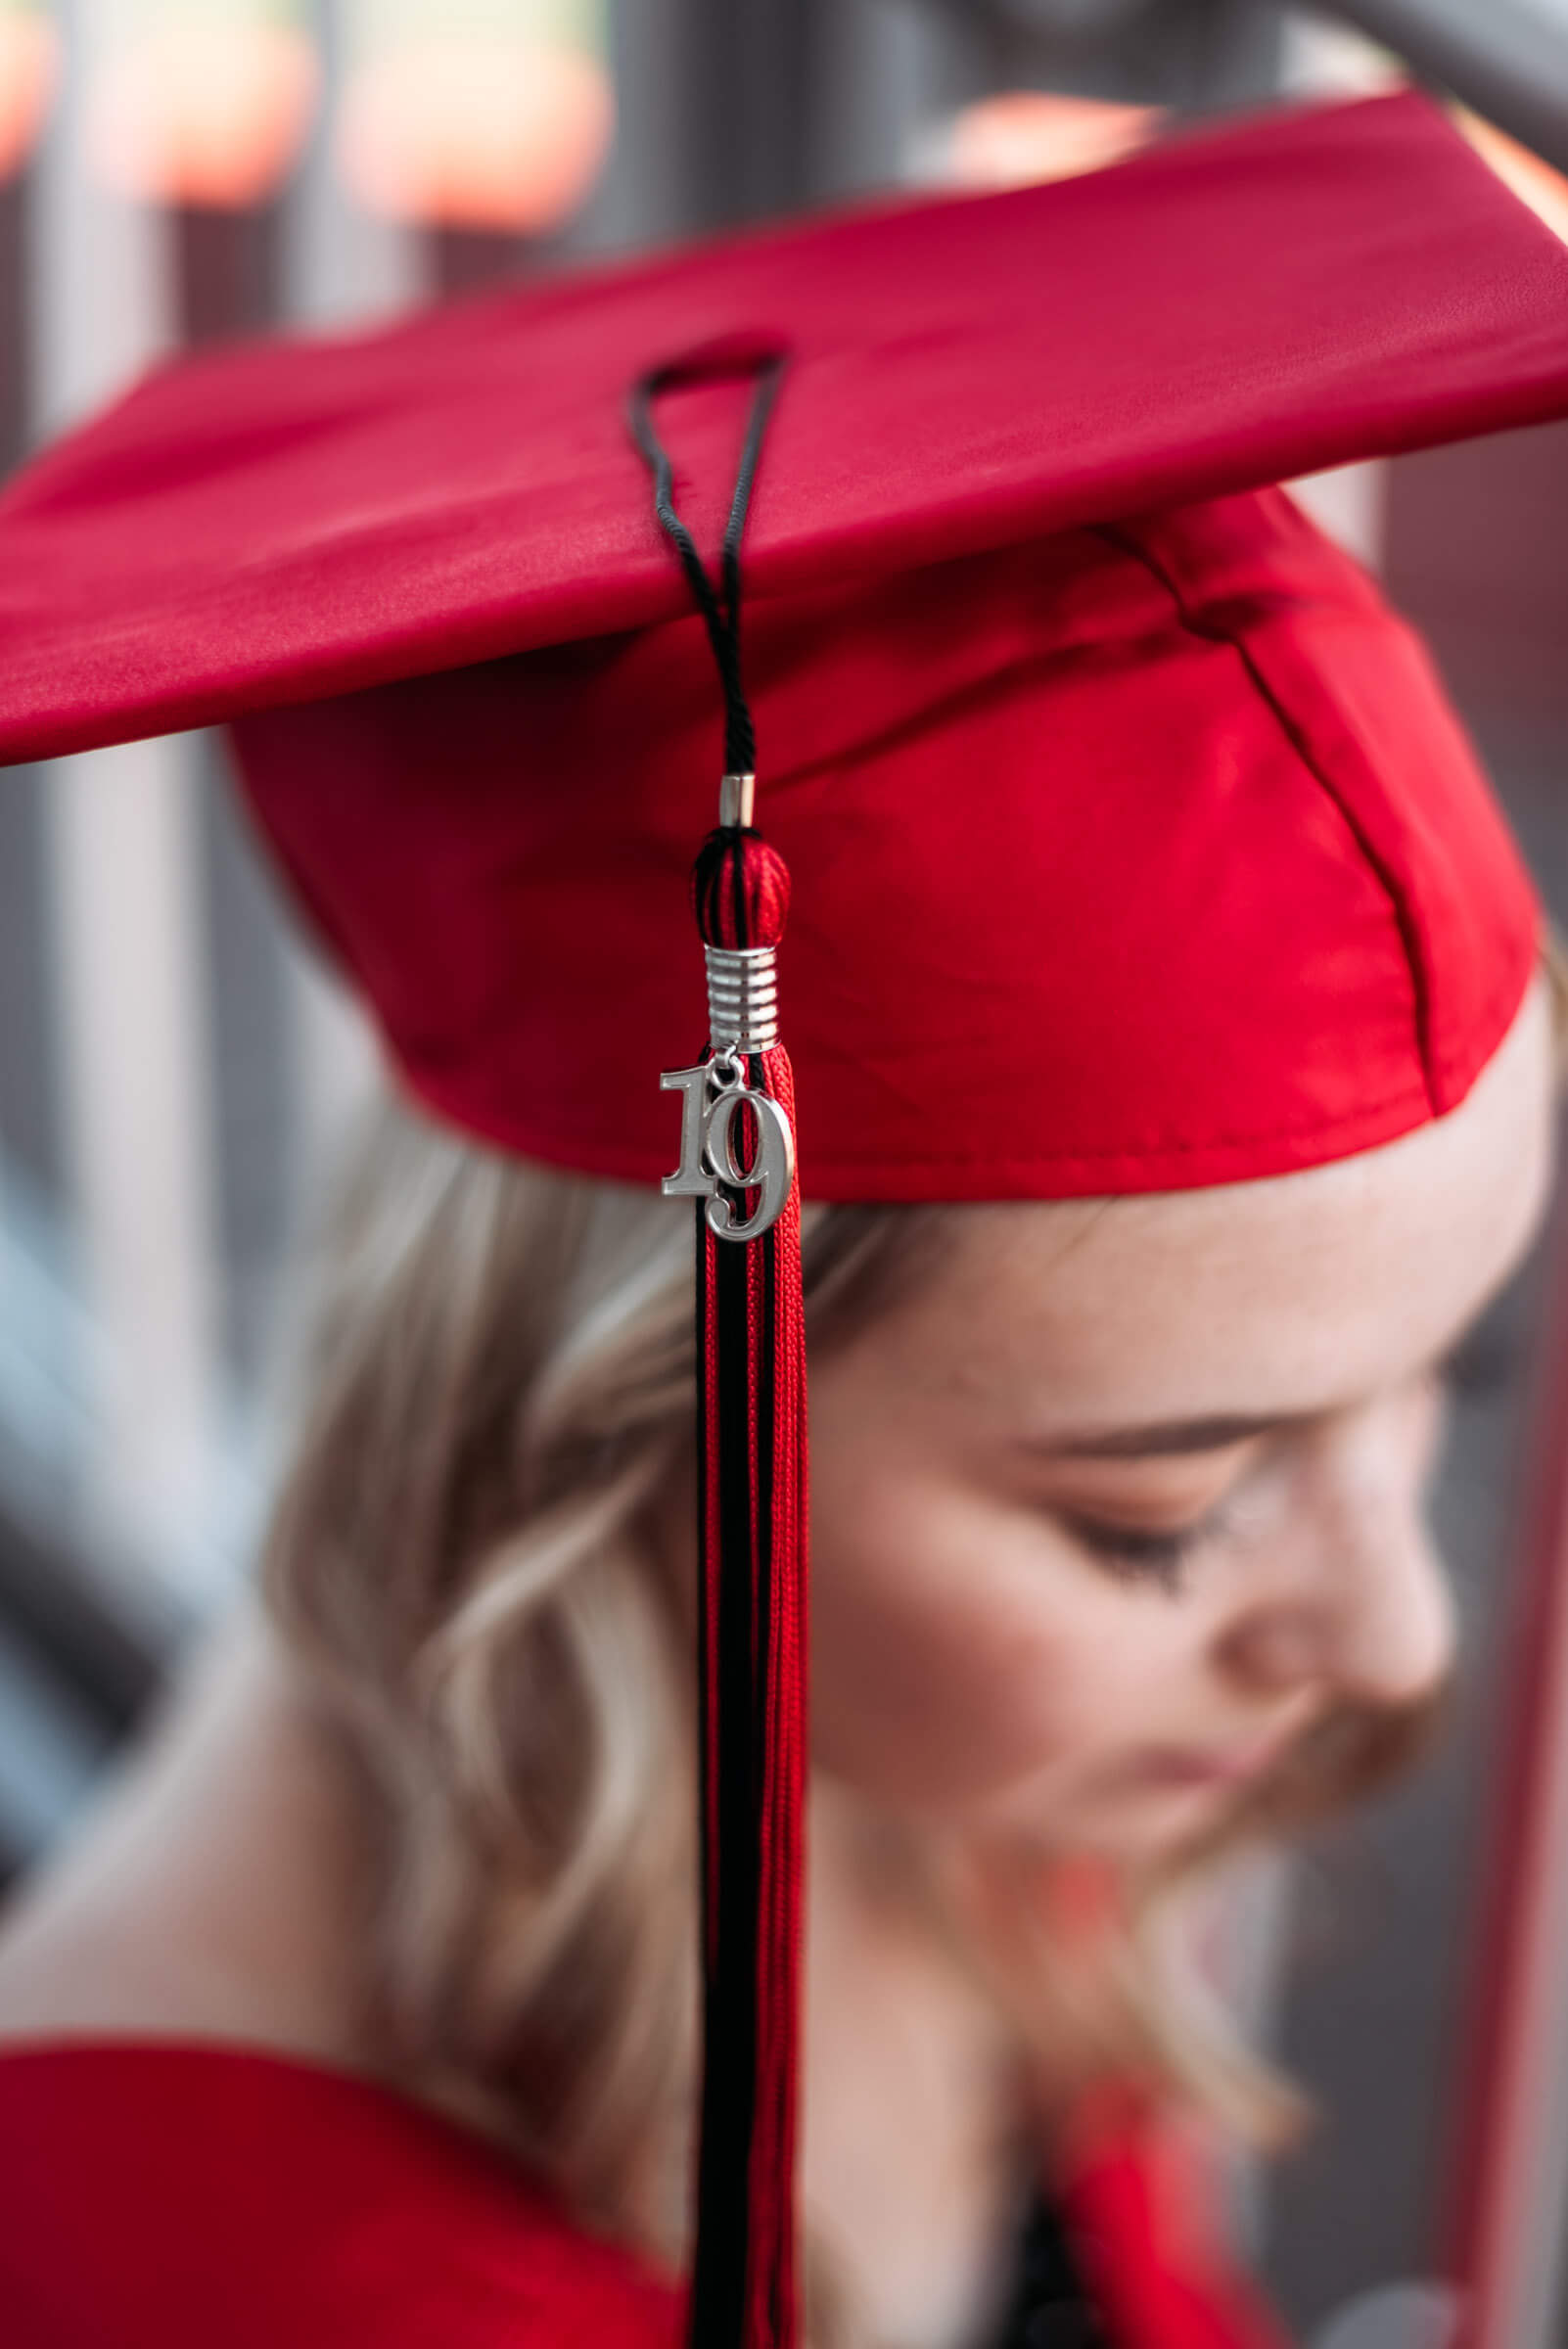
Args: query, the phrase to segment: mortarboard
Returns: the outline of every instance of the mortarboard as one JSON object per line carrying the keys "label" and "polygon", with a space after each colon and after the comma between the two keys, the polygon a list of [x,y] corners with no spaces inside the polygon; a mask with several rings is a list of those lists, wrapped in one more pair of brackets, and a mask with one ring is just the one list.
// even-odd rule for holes
{"label": "mortarboard", "polygon": [[[511,292],[363,338],[240,350],[167,370],[26,470],[0,502],[8,667],[0,687],[0,758],[35,757],[172,727],[229,721],[250,802],[308,918],[371,1004],[404,1082],[438,1115],[501,1147],[597,1174],[658,1182],[675,1155],[699,1218],[706,2074],[693,2335],[709,2349],[789,2342],[805,1485],[798,1194],[844,1201],[1035,1198],[1193,1187],[1285,1173],[1391,1140],[1461,1101],[1513,1019],[1538,949],[1533,893],[1420,648],[1362,574],[1268,484],[1304,471],[1568,412],[1568,257],[1422,101],[1402,96],[1179,140],[1093,177],[998,197],[888,207]],[[662,1092],[656,1075],[700,1042],[703,997],[683,901],[692,850],[709,826],[726,705],[726,798],[694,892],[710,966],[709,1050]],[[767,847],[749,825],[749,720],[759,736]],[[744,438],[745,459],[716,587],[697,552],[717,545]],[[661,533],[645,467],[669,447]],[[794,909],[775,1011],[773,962],[793,875]],[[738,551],[754,459],[741,641]]]}

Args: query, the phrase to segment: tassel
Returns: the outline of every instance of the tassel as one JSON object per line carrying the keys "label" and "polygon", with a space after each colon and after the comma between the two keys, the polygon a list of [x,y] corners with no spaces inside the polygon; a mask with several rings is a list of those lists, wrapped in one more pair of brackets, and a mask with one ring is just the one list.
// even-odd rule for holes
{"label": "tassel", "polygon": [[[784,1202],[765,1229],[746,1240],[718,1236],[708,1202],[698,1206],[699,1536],[704,2075],[690,2332],[693,2349],[793,2349],[797,2322],[793,2203],[803,1832],[807,1470],[799,1195],[792,1163]],[[728,953],[776,945],[789,902],[787,869],[755,832],[735,827],[712,834],[693,874],[694,900],[716,996]],[[788,1054],[778,1042],[744,1056],[746,1094],[775,1103],[793,1132],[793,1089]],[[761,1112],[742,1102],[732,1117],[741,1133],[731,1167],[751,1171],[761,1160]],[[755,1184],[719,1197],[718,1208],[750,1221],[768,1204]]]}
{"label": "tassel", "polygon": [[[664,1192],[697,1200],[699,1644],[704,2068],[689,2333],[690,2349],[794,2349],[797,2327],[793,2196],[803,1851],[807,1504],[805,1350],[792,1072],[777,1033],[774,955],[788,912],[788,870],[751,826],[757,744],[740,669],[741,545],[763,440],[785,361],[776,348],[711,348],[654,369],[631,388],[627,422],[653,477],[656,517],[677,553],[712,644],[726,708],[719,824],[699,852],[691,892],[708,962],[711,1040],[703,1063],[664,1074],[661,1085],[683,1094],[680,1162]],[[654,401],[678,386],[735,375],[756,379],[715,587],[675,507],[673,465],[654,427]]]}

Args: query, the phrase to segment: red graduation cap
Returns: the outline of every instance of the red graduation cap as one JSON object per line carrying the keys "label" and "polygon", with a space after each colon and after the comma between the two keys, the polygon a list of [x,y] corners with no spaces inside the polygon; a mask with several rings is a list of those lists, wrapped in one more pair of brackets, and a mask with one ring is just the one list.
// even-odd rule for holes
{"label": "red graduation cap", "polygon": [[[23,473],[0,502],[0,758],[232,718],[255,810],[318,926],[369,999],[408,1085],[441,1115],[513,1150],[643,1182],[669,1167],[673,1105],[646,1081],[703,1022],[683,898],[692,846],[710,824],[721,731],[710,651],[624,422],[628,387],[651,366],[713,345],[787,351],[746,544],[746,680],[761,742],[761,817],[796,879],[786,986],[807,1196],[889,1199],[1159,1188],[1267,1174],[1385,1139],[1456,1100],[1499,1036],[1523,967],[1495,959],[1499,898],[1472,879],[1509,856],[1418,653],[1357,572],[1280,502],[1224,495],[1347,459],[1548,417],[1568,403],[1568,256],[1418,98],[1252,122],[1054,187],[813,223],[480,301],[365,338],[243,349],[166,370]],[[731,373],[659,403],[687,521],[712,554],[733,475],[748,391]]]}
{"label": "red graduation cap", "polygon": [[[773,1019],[771,963],[792,874],[795,913],[778,960],[779,1017],[799,1080],[799,1174],[808,1197],[945,1201],[1159,1190],[1280,1174],[1388,1141],[1462,1100],[1518,1009],[1538,948],[1531,888],[1419,647],[1364,576],[1268,484],[1308,470],[1568,412],[1568,256],[1421,100],[1404,97],[1225,128],[1064,185],[819,221],[492,298],[363,339],[239,350],[163,372],[26,471],[0,501],[0,758],[37,756],[170,727],[230,720],[251,806],[314,925],[370,1002],[403,1081],[439,1115],[502,1147],[591,1173],[656,1182],[677,1155],[700,1216],[707,2084],[693,2334],[712,2347],[788,2342],[804,1516],[803,1396],[790,1080]],[[723,591],[705,621],[658,525],[626,400],[640,382],[697,548],[717,545],[750,394],[781,363],[746,544],[741,670],[727,677],[731,748],[755,716],[767,851],[744,828],[738,781],[698,879],[713,983],[709,1064],[685,875],[713,816],[722,707],[712,655],[732,656]],[[656,1080],[686,1059],[678,1103]]]}

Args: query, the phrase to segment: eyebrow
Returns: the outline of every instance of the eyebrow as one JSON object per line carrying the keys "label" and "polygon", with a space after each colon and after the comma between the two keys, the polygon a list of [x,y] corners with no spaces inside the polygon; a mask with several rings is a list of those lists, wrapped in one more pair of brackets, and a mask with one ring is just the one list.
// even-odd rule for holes
{"label": "eyebrow", "polygon": [[1054,1458],[1129,1458],[1192,1454],[1222,1450],[1308,1423],[1321,1414],[1305,1411],[1265,1415],[1220,1415],[1103,1430],[1071,1431],[1027,1443],[1026,1450]]}
{"label": "eyebrow", "polygon": [[[1323,1418],[1334,1406],[1330,1405],[1265,1414],[1218,1414],[1127,1427],[1072,1431],[1027,1440],[1022,1448],[1039,1457],[1084,1459],[1130,1459],[1188,1455],[1221,1451],[1309,1425]],[[1427,1375],[1453,1380],[1483,1316],[1476,1317],[1426,1367]]]}

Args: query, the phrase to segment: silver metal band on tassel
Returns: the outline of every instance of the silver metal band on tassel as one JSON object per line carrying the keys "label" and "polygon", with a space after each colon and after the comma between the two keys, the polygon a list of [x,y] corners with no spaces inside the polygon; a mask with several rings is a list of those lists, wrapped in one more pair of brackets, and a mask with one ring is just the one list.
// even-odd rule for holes
{"label": "silver metal band on tassel", "polygon": [[[776,953],[774,947],[729,948],[705,945],[710,1018],[710,1046],[715,1055],[761,1053],[772,1048],[778,1041]],[[723,774],[719,788],[719,829],[727,830],[751,828],[755,810],[756,775],[749,772]]]}
{"label": "silver metal band on tassel", "polygon": [[756,773],[730,773],[721,777],[720,783],[718,823],[720,829],[751,828],[754,819],[756,784]]}
{"label": "silver metal band on tassel", "polygon": [[[660,1086],[683,1094],[679,1166],[661,1183],[664,1195],[704,1198],[707,1222],[717,1238],[745,1241],[760,1237],[773,1224],[788,1199],[794,1181],[795,1144],[789,1120],[776,1100],[747,1083],[747,1061],[772,1049],[779,1041],[775,948],[729,948],[706,945],[711,1059],[691,1068],[663,1073]],[[756,777],[731,773],[720,780],[720,829],[732,830],[751,826]],[[750,1131],[752,1155],[745,1166],[736,1157],[740,1134]],[[754,1194],[756,1204],[749,1217],[735,1212],[744,1193]]]}
{"label": "silver metal band on tassel", "polygon": [[710,1040],[715,1053],[752,1054],[769,1051],[778,1041],[776,949],[770,946],[738,949],[706,945]]}

